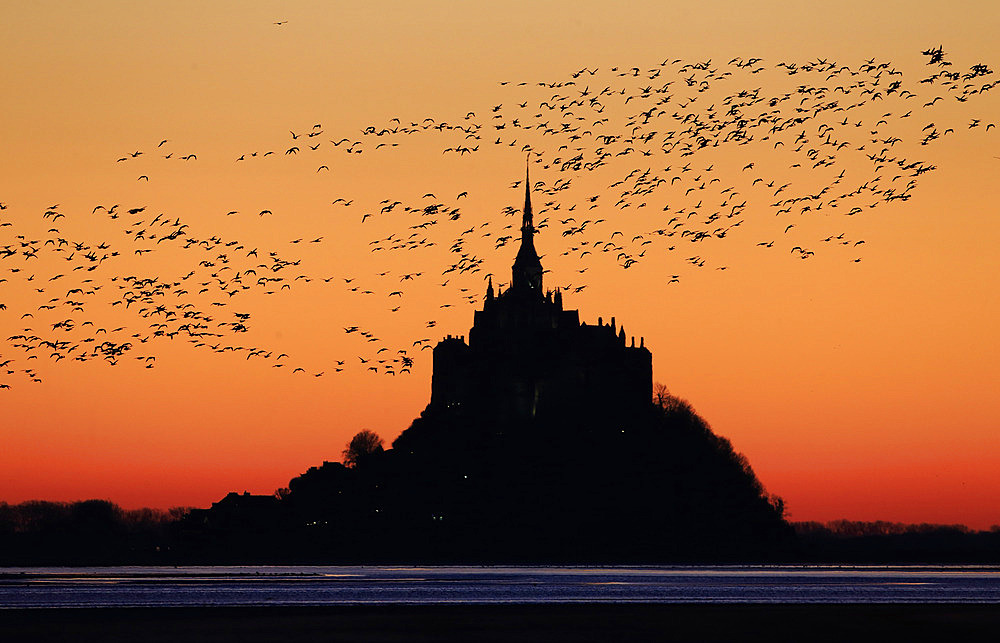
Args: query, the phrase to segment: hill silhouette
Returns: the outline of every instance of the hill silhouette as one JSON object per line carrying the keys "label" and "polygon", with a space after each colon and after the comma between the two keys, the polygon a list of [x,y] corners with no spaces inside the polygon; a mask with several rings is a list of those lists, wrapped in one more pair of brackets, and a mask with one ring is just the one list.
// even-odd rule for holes
{"label": "hill silhouette", "polygon": [[565,408],[524,421],[509,414],[466,406],[446,407],[431,405],[388,448],[350,454],[351,467],[329,461],[290,481],[288,494],[279,502],[284,519],[300,526],[300,538],[314,553],[331,552],[353,560],[421,560],[443,562],[644,562],[764,559],[787,552],[794,536],[782,516],[782,501],[766,493],[744,457],[734,451],[729,441],[716,435],[686,402],[661,391],[659,403],[625,414],[576,413]]}

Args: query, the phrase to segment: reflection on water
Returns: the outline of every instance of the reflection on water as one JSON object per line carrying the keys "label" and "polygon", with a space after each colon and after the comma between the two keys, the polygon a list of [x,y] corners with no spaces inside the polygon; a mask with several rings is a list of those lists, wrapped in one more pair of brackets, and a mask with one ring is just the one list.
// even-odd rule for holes
{"label": "reflection on water", "polygon": [[0,608],[59,607],[384,604],[637,602],[664,603],[917,603],[925,602],[1000,603],[1000,568],[983,566],[745,566],[567,567],[442,567],[202,566],[196,567],[8,568],[0,568]]}

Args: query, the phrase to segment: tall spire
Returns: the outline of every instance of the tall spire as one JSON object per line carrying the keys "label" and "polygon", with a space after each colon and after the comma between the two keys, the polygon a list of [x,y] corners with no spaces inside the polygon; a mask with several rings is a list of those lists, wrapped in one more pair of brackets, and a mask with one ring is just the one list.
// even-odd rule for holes
{"label": "tall spire", "polygon": [[526,160],[525,187],[525,199],[523,211],[522,226],[522,237],[524,236],[525,230],[530,230],[532,234],[534,231],[533,224],[532,211],[530,199],[530,187],[531,189],[529,170],[529,160]]}
{"label": "tall spire", "polygon": [[530,162],[530,153],[526,163],[525,186],[525,202],[523,211],[521,244],[512,269],[512,280],[511,289],[531,295],[542,296],[542,267],[533,243],[533,237],[535,230],[533,223],[530,196],[531,187],[528,163]]}

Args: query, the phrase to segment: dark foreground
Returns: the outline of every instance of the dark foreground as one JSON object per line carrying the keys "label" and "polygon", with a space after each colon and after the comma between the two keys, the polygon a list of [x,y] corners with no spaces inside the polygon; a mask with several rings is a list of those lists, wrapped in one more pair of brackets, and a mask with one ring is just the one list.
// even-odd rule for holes
{"label": "dark foreground", "polygon": [[770,641],[949,640],[953,641],[992,640],[1000,628],[1000,607],[993,605],[948,604],[897,605],[782,605],[576,604],[570,605],[473,605],[278,607],[139,608],[0,610],[0,641],[127,641],[162,642],[237,641],[598,641]]}

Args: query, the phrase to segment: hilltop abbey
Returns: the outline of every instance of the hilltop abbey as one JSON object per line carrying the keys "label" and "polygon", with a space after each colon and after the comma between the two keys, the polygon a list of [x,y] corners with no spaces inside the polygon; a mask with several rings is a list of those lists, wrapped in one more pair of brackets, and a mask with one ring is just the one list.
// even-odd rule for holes
{"label": "hilltop abbey", "polygon": [[629,343],[623,328],[617,328],[613,317],[608,325],[600,318],[595,326],[580,322],[578,310],[564,310],[561,290],[547,291],[543,288],[543,269],[533,241],[534,230],[529,183],[526,175],[520,246],[514,262],[510,287],[495,294],[491,278],[482,310],[476,311],[468,338],[448,336],[434,347],[431,407],[439,409],[461,406],[492,409],[497,413],[523,418],[551,416],[569,408],[597,413],[636,410],[649,405],[652,394],[652,356],[641,337],[637,347],[634,336]]}
{"label": "hilltop abbey", "polygon": [[668,396],[653,403],[651,387],[651,352],[614,323],[583,324],[576,310],[564,310],[561,292],[544,290],[542,265],[535,248],[530,189],[527,180],[521,237],[508,288],[496,293],[491,280],[468,337],[446,337],[434,347],[431,401],[386,450],[378,443],[344,463],[327,461],[292,479],[279,498],[231,494],[210,509],[192,513],[184,526],[190,537],[180,543],[193,556],[222,561],[374,563],[507,564],[729,562],[763,557],[789,544],[792,532],[782,518],[782,504],[768,495],[746,462],[682,400]]}

